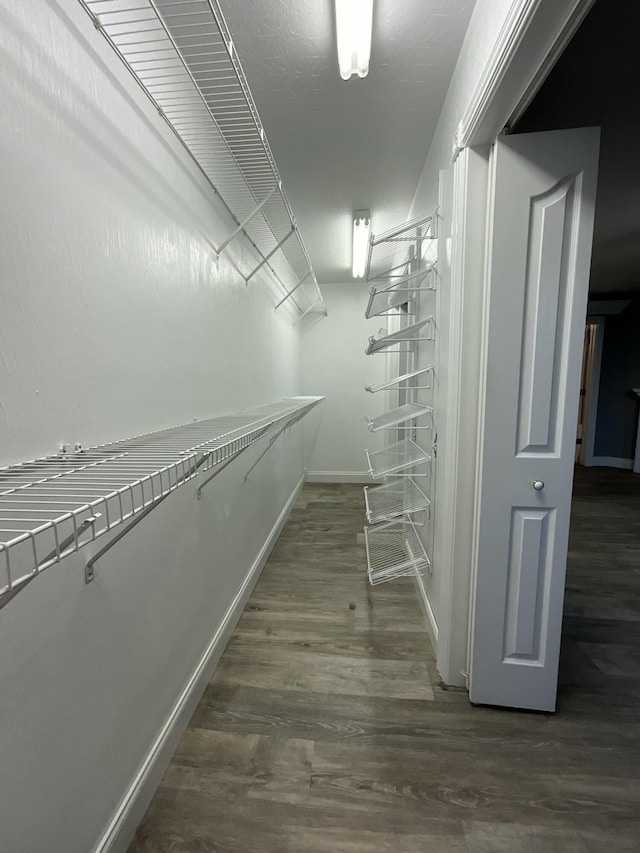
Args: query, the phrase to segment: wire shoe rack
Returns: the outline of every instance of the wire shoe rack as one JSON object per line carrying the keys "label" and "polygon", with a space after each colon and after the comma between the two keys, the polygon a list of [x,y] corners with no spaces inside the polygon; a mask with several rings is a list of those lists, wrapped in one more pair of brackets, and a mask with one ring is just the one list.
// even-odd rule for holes
{"label": "wire shoe rack", "polygon": [[[426,478],[431,477],[431,456],[417,443],[417,436],[427,430],[434,432],[432,397],[436,374],[432,359],[435,355],[436,321],[434,314],[426,316],[421,311],[421,296],[427,291],[436,291],[438,281],[436,256],[437,218],[435,214],[416,219],[371,238],[367,266],[367,278],[370,284],[365,317],[390,316],[398,322],[392,333],[384,329],[370,338],[365,353],[369,355],[398,353],[396,375],[378,384],[365,385],[365,390],[371,393],[388,391],[398,405],[374,417],[365,416],[370,432],[397,430],[402,439],[375,451],[365,450],[370,477],[385,480],[384,484],[364,489],[367,522],[374,526],[364,528],[369,582],[374,585],[407,575],[420,576],[431,566],[418,527],[425,527],[431,516],[431,500],[423,487]],[[430,366],[419,365],[426,351],[429,356]]]}
{"label": "wire shoe rack", "polygon": [[437,237],[437,216],[434,214],[417,218],[400,226],[371,237],[366,274],[367,279],[376,290],[399,284],[413,273],[419,277],[421,273],[429,273],[429,264],[422,266],[417,270],[408,270],[408,265],[414,260],[420,261],[427,252],[427,248]]}
{"label": "wire shoe rack", "polygon": [[429,341],[434,340],[435,330],[435,318],[430,316],[389,334],[385,329],[381,330],[378,336],[370,336],[369,340],[369,344],[365,350],[365,355],[371,355],[384,350],[388,349],[396,344],[405,343],[413,343],[420,340]]}
{"label": "wire shoe rack", "polygon": [[423,382],[423,385],[414,385],[412,390],[431,390],[433,386],[433,380],[434,368],[431,366],[422,368],[398,376],[386,382],[375,385],[371,384],[365,386],[365,390],[371,393],[376,393],[380,391],[387,390],[402,383],[406,383],[412,380],[418,380]]}
{"label": "wire shoe rack", "polygon": [[204,472],[216,472],[258,440],[298,420],[321,401],[323,397],[296,397],[247,411],[163,430],[92,448],[46,457],[0,469],[0,604],[42,571],[127,521],[144,514],[178,488]]}
{"label": "wire shoe rack", "polygon": [[413,425],[409,428],[413,430],[422,429],[432,429],[432,416],[433,412],[432,407],[422,405],[415,403],[407,403],[379,416],[372,418],[366,415],[365,419],[371,432],[376,432],[380,430],[391,429],[397,426],[401,428],[401,425],[409,421],[424,417],[428,418],[426,425],[422,426],[417,426]]}
{"label": "wire shoe rack", "polygon": [[422,268],[399,278],[399,280],[391,284],[371,285],[369,291],[369,300],[364,314],[367,319],[377,316],[385,315],[415,298],[416,294],[423,290],[436,290],[436,269],[435,264],[429,264],[426,268]]}
{"label": "wire shoe rack", "polygon": [[406,479],[393,480],[380,486],[373,487],[365,486],[364,490],[366,509],[366,516],[369,523],[374,524],[402,516],[428,511],[430,506],[430,499],[411,476]]}
{"label": "wire shoe rack", "polygon": [[313,310],[326,314],[326,306],[254,102],[232,38],[217,0],[78,0],[204,174],[232,216],[237,226],[217,250],[220,254],[236,236],[244,233],[256,251],[255,264],[241,272],[248,282],[262,267],[268,268],[285,295],[276,308],[290,298],[303,316]]}
{"label": "wire shoe rack", "polygon": [[[408,468],[413,468],[430,462],[432,457],[411,438],[405,438],[382,449],[374,451],[365,450],[369,473],[372,479],[380,479],[389,475],[394,475]],[[428,470],[420,476],[429,476]]]}
{"label": "wire shoe rack", "polygon": [[415,524],[409,520],[390,522],[373,527],[365,527],[364,532],[369,582],[374,585],[401,577],[422,575],[431,564],[418,535]]}

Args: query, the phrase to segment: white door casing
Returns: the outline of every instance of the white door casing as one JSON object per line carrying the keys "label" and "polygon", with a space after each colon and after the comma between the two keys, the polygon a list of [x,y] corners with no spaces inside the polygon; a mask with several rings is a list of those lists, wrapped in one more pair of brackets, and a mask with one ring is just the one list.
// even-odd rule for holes
{"label": "white door casing", "polygon": [[485,338],[482,374],[476,550],[471,648],[470,693],[471,702],[550,711],[555,708],[583,338],[588,289],[600,130],[590,128],[510,136],[498,139],[493,154],[487,251]]}

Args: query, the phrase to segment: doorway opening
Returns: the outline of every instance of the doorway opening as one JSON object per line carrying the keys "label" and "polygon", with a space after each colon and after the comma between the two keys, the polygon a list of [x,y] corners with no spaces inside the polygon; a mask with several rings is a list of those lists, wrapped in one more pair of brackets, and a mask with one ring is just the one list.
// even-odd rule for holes
{"label": "doorway opening", "polygon": [[576,465],[593,465],[596,420],[597,416],[602,350],[602,339],[604,328],[604,318],[591,318],[587,317],[585,332],[581,378],[580,397],[576,438]]}

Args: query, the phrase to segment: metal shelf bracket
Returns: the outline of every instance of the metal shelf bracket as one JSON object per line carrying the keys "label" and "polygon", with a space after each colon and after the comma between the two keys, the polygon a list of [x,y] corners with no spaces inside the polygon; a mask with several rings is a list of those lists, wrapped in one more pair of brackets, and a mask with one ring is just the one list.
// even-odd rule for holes
{"label": "metal shelf bracket", "polygon": [[243,232],[246,226],[253,218],[268,202],[274,195],[277,190],[281,191],[281,184],[278,180],[278,182],[267,195],[236,228],[232,233],[221,245],[217,250],[217,254],[220,255],[236,236]]}
{"label": "metal shelf bracket", "polygon": [[283,246],[286,241],[296,232],[296,226],[294,225],[284,238],[278,243],[245,278],[245,282],[248,283],[251,278],[277,253]]}
{"label": "metal shelf bracket", "polygon": [[275,308],[276,312],[280,306],[302,286],[307,279],[312,275],[311,271],[298,282],[276,305]]}

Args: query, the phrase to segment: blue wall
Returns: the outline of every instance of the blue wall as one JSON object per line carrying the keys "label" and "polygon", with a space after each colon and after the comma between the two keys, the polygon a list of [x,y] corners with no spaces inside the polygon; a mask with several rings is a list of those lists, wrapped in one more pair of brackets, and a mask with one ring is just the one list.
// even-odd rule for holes
{"label": "blue wall", "polygon": [[631,392],[631,388],[640,388],[640,299],[636,299],[622,314],[606,317],[604,334],[595,439],[594,456],[600,456],[630,459],[634,458],[639,404],[638,397]]}

